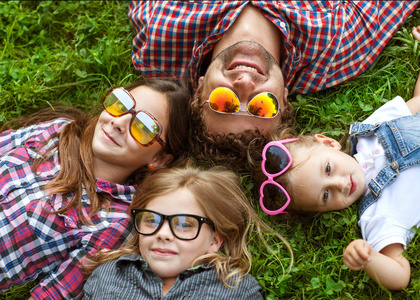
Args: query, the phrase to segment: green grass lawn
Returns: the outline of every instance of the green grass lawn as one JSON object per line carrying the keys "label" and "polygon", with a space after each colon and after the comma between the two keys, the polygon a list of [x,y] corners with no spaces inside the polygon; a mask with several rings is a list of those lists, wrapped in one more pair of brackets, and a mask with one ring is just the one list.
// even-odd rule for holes
{"label": "green grass lawn", "polygon": [[[8,1],[0,3],[0,124],[55,101],[68,102],[89,112],[97,107],[108,88],[133,82],[137,77],[131,63],[131,43],[133,32],[127,14],[128,2],[101,1]],[[286,270],[290,264],[290,256],[285,245],[267,235],[267,239],[281,259],[281,264],[251,233],[250,246],[254,257],[252,273],[263,287],[266,299],[420,299],[420,269],[417,261],[420,256],[420,242],[416,237],[405,252],[412,265],[412,279],[408,289],[398,292],[392,292],[380,287],[362,272],[353,272],[343,265],[342,253],[349,242],[360,237],[355,206],[343,211],[318,215],[311,219],[286,220],[281,217],[268,217],[260,211],[252,194],[252,180],[248,174],[243,173],[242,177],[247,194],[262,218],[289,241],[294,251],[295,261],[290,273],[283,275],[282,264]],[[419,71],[420,45],[412,39],[410,32],[413,25],[420,24],[420,10],[416,11],[397,33],[371,68],[358,78],[331,89],[313,94],[289,97],[295,109],[296,127],[300,133],[322,133],[340,139],[352,122],[363,120],[385,102],[399,95],[406,99],[410,99]],[[0,299],[28,299],[31,283],[0,295]]]}

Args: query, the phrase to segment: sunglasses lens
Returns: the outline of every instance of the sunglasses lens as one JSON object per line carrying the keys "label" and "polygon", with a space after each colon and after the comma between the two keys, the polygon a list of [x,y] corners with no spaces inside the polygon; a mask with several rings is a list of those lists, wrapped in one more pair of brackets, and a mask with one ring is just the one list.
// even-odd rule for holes
{"label": "sunglasses lens", "polygon": [[275,117],[278,113],[279,109],[279,104],[277,99],[275,95],[267,92],[263,93],[260,93],[252,99],[248,105],[248,111],[253,115],[264,118],[271,118]]}
{"label": "sunglasses lens", "polygon": [[267,148],[265,156],[266,156],[266,160],[264,166],[265,169],[267,173],[271,174],[275,174],[279,173],[287,167],[291,162],[289,157],[287,153],[281,148],[277,146],[271,146]]}
{"label": "sunglasses lens", "polygon": [[237,113],[240,109],[240,104],[239,100],[232,90],[227,88],[222,87],[214,89],[209,98],[209,102],[211,109],[217,112],[222,113]]}
{"label": "sunglasses lens", "polygon": [[271,211],[275,211],[283,207],[287,202],[287,197],[281,188],[273,184],[268,183],[264,186],[263,191],[264,196],[263,200],[263,204],[265,208]]}
{"label": "sunglasses lens", "polygon": [[147,114],[143,112],[138,112],[131,125],[131,134],[139,143],[144,145],[148,144],[159,134],[160,130],[159,126],[153,118]]}
{"label": "sunglasses lens", "polygon": [[130,110],[130,109],[134,107],[134,103],[132,99],[123,89],[118,88],[116,89],[115,89],[109,94],[107,96],[104,100],[104,106],[107,111],[111,114],[115,116],[118,116],[123,114]]}

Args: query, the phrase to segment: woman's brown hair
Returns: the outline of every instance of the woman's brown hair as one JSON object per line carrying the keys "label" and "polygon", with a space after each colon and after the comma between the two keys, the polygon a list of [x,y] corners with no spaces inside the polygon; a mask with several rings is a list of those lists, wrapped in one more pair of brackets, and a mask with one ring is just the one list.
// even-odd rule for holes
{"label": "woman's brown hair", "polygon": [[[48,150],[49,154],[39,157],[34,163],[34,173],[41,163],[47,160],[58,148],[61,165],[61,169],[57,177],[46,186],[50,195],[56,194],[73,195],[69,204],[53,213],[63,213],[72,207],[76,207],[80,218],[85,225],[89,223],[82,211],[81,199],[84,187],[91,204],[90,216],[95,215],[103,204],[107,205],[107,199],[105,195],[96,193],[93,159],[92,141],[95,129],[99,116],[91,117],[77,109],[63,104],[57,104],[55,108],[47,107],[35,113],[30,117],[17,119],[4,124],[1,130],[25,126],[61,117],[65,117],[72,120],[58,135],[59,139],[58,145]],[[185,116],[188,112],[190,94],[185,85],[181,82],[171,80],[142,78],[125,88],[130,91],[139,86],[146,86],[156,91],[164,94],[168,102],[169,112],[169,125],[166,129],[165,139],[167,147],[159,151],[166,151],[174,156],[174,161],[183,154],[186,146],[189,122]],[[136,171],[129,179],[131,183],[138,183],[147,171],[147,166]]]}

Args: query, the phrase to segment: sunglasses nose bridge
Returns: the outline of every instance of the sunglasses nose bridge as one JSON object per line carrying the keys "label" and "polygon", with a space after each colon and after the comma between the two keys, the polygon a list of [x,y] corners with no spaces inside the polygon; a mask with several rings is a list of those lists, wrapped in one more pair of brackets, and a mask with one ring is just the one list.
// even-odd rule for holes
{"label": "sunglasses nose bridge", "polygon": [[242,108],[241,106],[241,109],[236,113],[234,114],[239,115],[248,116],[252,117],[253,115],[249,113],[248,109],[246,108]]}
{"label": "sunglasses nose bridge", "polygon": [[130,124],[130,128],[131,127],[135,118],[137,113],[134,109],[134,108],[135,107],[131,108],[125,113],[127,114],[131,114]]}
{"label": "sunglasses nose bridge", "polygon": [[135,110],[134,107],[131,108],[126,112],[132,114],[133,118],[134,118],[137,112]]}

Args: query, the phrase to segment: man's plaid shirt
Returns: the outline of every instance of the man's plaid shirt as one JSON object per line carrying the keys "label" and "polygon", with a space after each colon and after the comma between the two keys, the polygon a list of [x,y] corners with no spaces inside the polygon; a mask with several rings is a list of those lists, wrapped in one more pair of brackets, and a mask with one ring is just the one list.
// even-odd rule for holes
{"label": "man's plaid shirt", "polygon": [[[82,224],[74,207],[63,214],[49,214],[44,210],[51,211],[57,210],[68,204],[72,195],[65,196],[58,194],[49,197],[44,187],[59,174],[61,161],[56,150],[49,160],[39,166],[35,175],[32,171],[32,165],[35,157],[58,143],[58,137],[50,137],[62,130],[71,121],[66,119],[57,119],[52,121],[38,124],[17,130],[11,130],[0,133],[0,292],[6,291],[13,284],[24,284],[37,278],[42,278],[39,284],[30,293],[36,299],[78,299],[82,297],[83,285],[83,274],[78,264],[83,256],[102,248],[117,248],[131,236],[132,225],[126,212],[132,198],[135,187],[120,185],[97,179],[96,188],[98,193],[106,193],[113,198],[108,208],[104,207],[90,219],[94,225],[88,226]],[[82,210],[86,217],[90,212],[89,200],[84,190],[82,201]]]}
{"label": "man's plaid shirt", "polygon": [[283,69],[285,85],[291,93],[306,93],[318,91],[341,83],[363,73],[374,61],[399,27],[414,10],[418,1],[243,1],[203,1],[131,1],[128,14],[136,34],[133,43],[132,61],[138,72],[143,75],[155,77],[169,76],[174,77],[186,77],[189,71],[196,84],[199,75],[198,72],[205,57],[222,37],[224,33],[233,23],[246,4],[250,3],[259,8],[262,14],[277,26],[284,36],[286,56]]}

